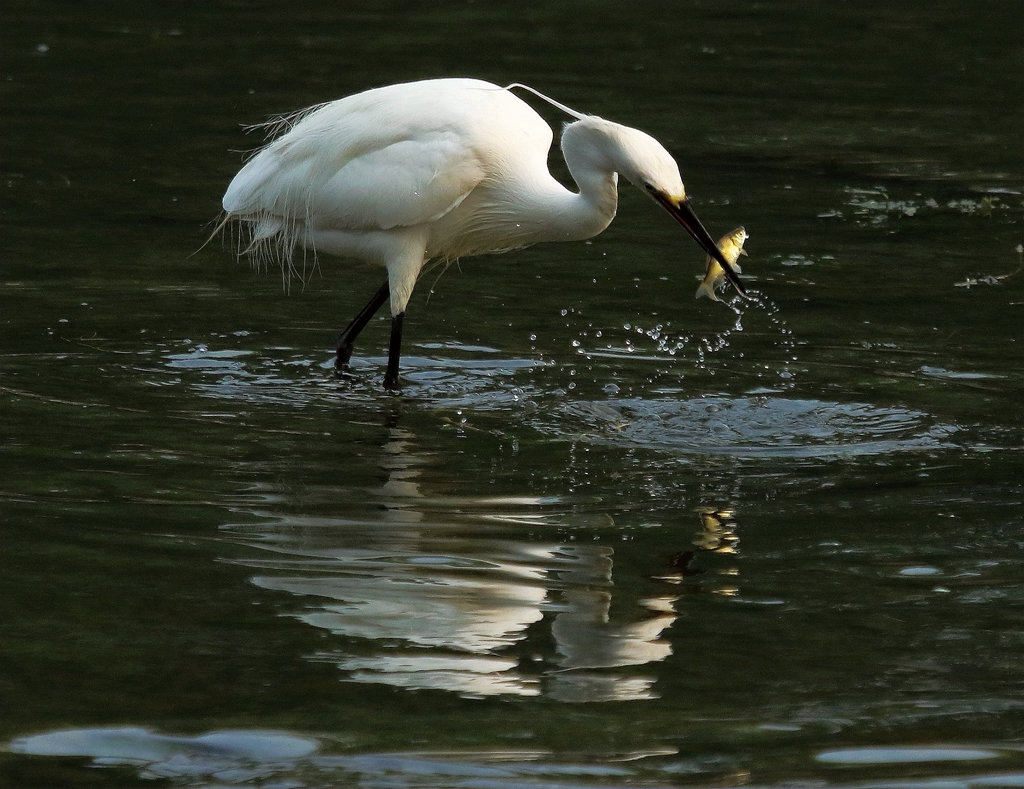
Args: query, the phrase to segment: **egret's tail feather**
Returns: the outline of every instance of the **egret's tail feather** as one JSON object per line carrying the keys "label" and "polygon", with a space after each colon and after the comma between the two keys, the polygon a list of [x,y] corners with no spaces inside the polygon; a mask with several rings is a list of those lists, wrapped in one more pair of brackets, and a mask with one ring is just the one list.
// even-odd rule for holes
{"label": "egret's tail feather", "polygon": [[278,114],[269,117],[263,121],[242,126],[247,134],[255,131],[261,131],[267,140],[275,139],[292,128],[303,119],[331,102],[323,102],[295,111]]}
{"label": "egret's tail feather", "polygon": [[212,231],[199,247],[188,256],[191,257],[201,251],[216,237],[222,233],[231,221],[231,216],[224,214],[212,221],[215,225]]}
{"label": "egret's tail feather", "polygon": [[283,221],[276,217],[264,217],[253,220],[250,220],[251,238],[248,247],[242,252],[246,254],[250,253],[254,246],[277,235],[283,231],[285,226]]}
{"label": "egret's tail feather", "polygon": [[[264,271],[274,265],[280,266],[284,290],[289,290],[293,280],[297,280],[304,286],[311,275],[320,269],[315,249],[307,249],[300,241],[303,224],[297,221],[287,221],[280,217],[268,214],[241,215],[228,213],[214,233],[223,231],[228,227],[237,228],[236,254],[239,258],[247,257],[256,271]],[[296,259],[296,250],[301,247],[301,262]]]}

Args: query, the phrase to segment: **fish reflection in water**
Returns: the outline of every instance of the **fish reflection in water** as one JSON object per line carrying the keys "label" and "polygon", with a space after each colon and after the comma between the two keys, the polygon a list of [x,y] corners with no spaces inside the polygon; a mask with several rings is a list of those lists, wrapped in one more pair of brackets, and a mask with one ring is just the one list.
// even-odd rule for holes
{"label": "fish reflection in water", "polygon": [[[699,551],[723,555],[735,555],[739,553],[739,540],[734,509],[728,508],[701,507],[696,512],[699,527],[692,540],[692,548],[679,551],[671,556],[668,561],[668,571],[657,579],[679,585],[685,578],[703,574],[704,569],[694,564]],[[734,583],[740,572],[738,566],[726,566],[716,570],[716,576],[725,579],[710,590],[714,593],[725,596],[735,596],[740,592]]]}
{"label": "fish reflection in water", "polygon": [[[308,607],[294,614],[300,621],[338,637],[337,645],[312,657],[338,665],[348,681],[382,683],[412,689],[439,689],[471,696],[546,695],[565,701],[599,701],[653,698],[655,677],[638,675],[635,668],[666,659],[673,649],[663,635],[676,619],[676,595],[654,596],[626,606],[620,598],[612,618],[614,549],[605,545],[509,538],[527,524],[554,532],[559,516],[548,500],[526,497],[503,499],[456,499],[428,496],[421,476],[427,458],[417,453],[415,436],[402,427],[390,426],[377,463],[387,475],[381,487],[368,492],[372,515],[364,519],[312,518],[262,511],[259,523],[224,527],[253,547],[266,549],[270,555],[242,562],[259,570],[253,581],[260,588],[290,593],[309,601]],[[541,645],[554,641],[554,653]]]}
{"label": "fish reflection in water", "polygon": [[[701,528],[693,542],[700,549],[722,555],[734,555],[738,553],[739,538],[736,533],[736,523],[733,510],[729,509],[701,508],[698,512]],[[717,594],[732,597],[738,595],[739,591],[734,582],[739,573],[738,566],[726,566],[718,571],[718,575],[729,580],[725,583],[720,583],[712,591]]]}
{"label": "fish reflection in water", "polygon": [[701,527],[693,542],[696,546],[705,550],[725,554],[734,554],[738,552],[739,539],[736,533],[735,512],[731,509],[719,509],[707,507],[697,510]]}

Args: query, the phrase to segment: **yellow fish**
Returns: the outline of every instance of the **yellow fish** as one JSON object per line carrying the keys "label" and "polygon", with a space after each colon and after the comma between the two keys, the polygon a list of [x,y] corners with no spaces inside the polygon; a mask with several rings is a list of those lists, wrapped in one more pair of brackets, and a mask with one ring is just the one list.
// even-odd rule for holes
{"label": "yellow fish", "polygon": [[[744,243],[749,237],[744,227],[741,226],[722,237],[718,242],[717,246],[725,258],[737,273],[741,273],[741,267],[737,264],[738,256],[747,254],[743,247]],[[725,280],[725,273],[720,264],[708,255],[706,262],[706,271],[702,281],[695,292],[695,299],[705,295],[712,300],[720,301],[714,290]]]}

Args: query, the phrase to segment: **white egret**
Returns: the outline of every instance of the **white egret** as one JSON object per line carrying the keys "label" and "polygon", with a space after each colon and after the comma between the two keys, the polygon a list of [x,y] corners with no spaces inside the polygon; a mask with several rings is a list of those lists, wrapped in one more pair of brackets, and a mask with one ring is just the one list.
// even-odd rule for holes
{"label": "white egret", "polygon": [[[237,220],[250,235],[245,254],[278,260],[289,273],[296,248],[363,260],[386,267],[388,279],[338,337],[336,365],[346,368],[356,337],[387,299],[392,317],[385,387],[397,388],[403,316],[418,276],[427,261],[512,250],[540,242],[588,239],[602,232],[616,215],[618,174],[645,191],[679,222],[707,254],[715,258],[739,293],[745,292],[737,276],[689,205],[676,162],[661,144],[642,131],[570,109],[524,85],[502,87],[474,79],[436,79],[376,88],[311,108],[284,120],[287,130],[255,154],[232,180],[222,200],[227,221]],[[564,127],[560,144],[568,170],[580,190],[572,193],[551,176],[546,161],[553,137],[551,128],[530,106],[511,92],[516,87],[528,90],[576,119]]]}

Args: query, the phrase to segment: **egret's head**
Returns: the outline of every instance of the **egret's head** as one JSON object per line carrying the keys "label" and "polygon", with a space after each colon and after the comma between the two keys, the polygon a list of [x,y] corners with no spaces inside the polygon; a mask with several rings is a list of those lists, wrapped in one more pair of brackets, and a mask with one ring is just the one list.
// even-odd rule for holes
{"label": "egret's head", "polygon": [[679,201],[685,199],[684,189],[676,162],[666,149],[656,140],[645,132],[594,116],[586,116],[578,121],[566,125],[563,133],[562,147],[571,170],[589,170],[602,173],[615,172],[641,189],[648,183]]}
{"label": "egret's head", "polygon": [[735,270],[725,258],[690,206],[675,160],[657,140],[642,131],[615,124],[617,128],[612,135],[623,154],[620,172],[633,184],[645,190],[679,222],[708,255],[717,260],[738,292],[745,295],[745,290]]}
{"label": "egret's head", "polygon": [[741,295],[746,296],[746,291],[735,269],[729,262],[691,208],[689,200],[684,196],[680,199],[676,199],[649,182],[645,182],[643,186],[646,191],[676,219],[708,255],[719,263],[727,278]]}
{"label": "egret's head", "polygon": [[593,116],[587,116],[565,127],[562,145],[566,160],[574,176],[580,182],[578,173],[608,171],[617,173],[648,193],[678,221],[707,254],[719,262],[729,280],[741,294],[745,295],[745,290],[734,269],[725,258],[690,206],[676,162],[669,152],[654,138],[642,131]]}
{"label": "egret's head", "polygon": [[605,121],[608,140],[609,156],[618,172],[631,183],[640,188],[657,191],[678,202],[686,200],[685,191],[676,161],[658,141],[643,131]]}

